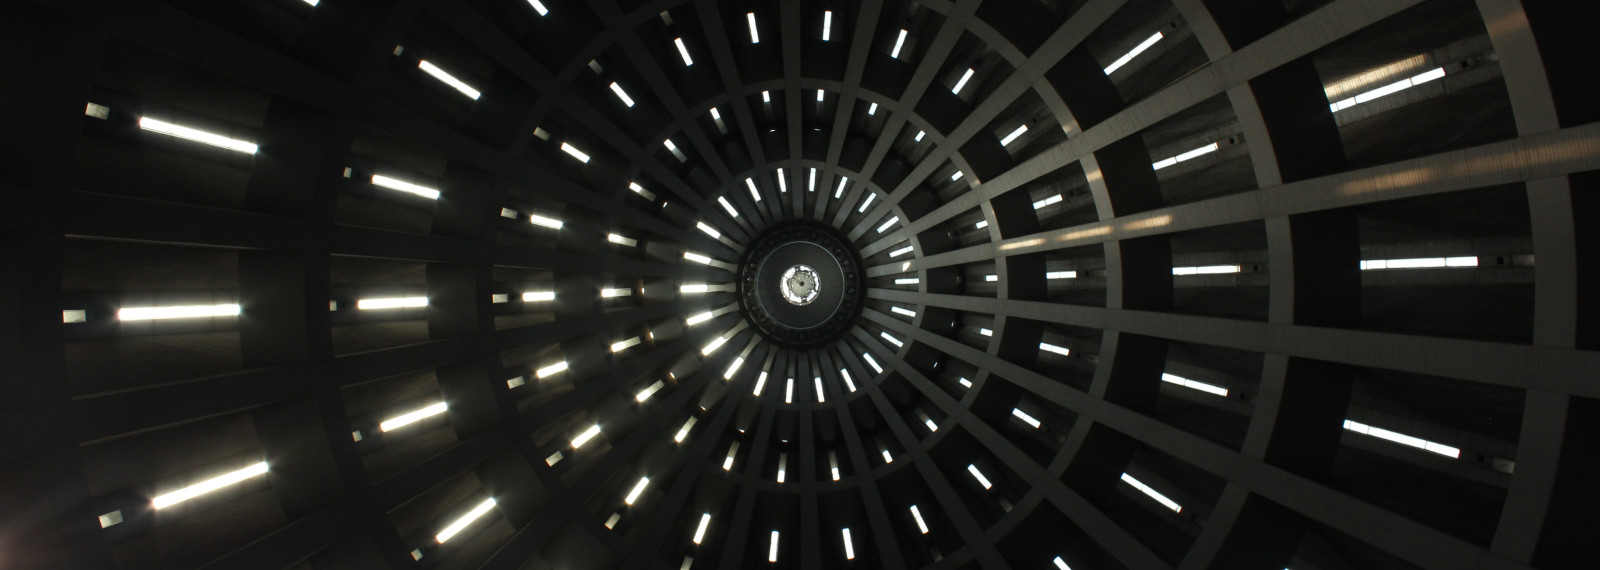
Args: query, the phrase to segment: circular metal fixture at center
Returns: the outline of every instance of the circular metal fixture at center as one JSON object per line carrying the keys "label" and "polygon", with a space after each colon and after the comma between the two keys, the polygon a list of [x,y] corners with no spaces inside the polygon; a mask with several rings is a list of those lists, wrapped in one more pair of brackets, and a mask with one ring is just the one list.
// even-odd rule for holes
{"label": "circular metal fixture at center", "polygon": [[815,300],[819,296],[818,276],[815,270],[805,265],[796,265],[791,267],[783,274],[780,284],[780,291],[784,299],[793,304],[799,306],[807,305]]}
{"label": "circular metal fixture at center", "polygon": [[860,313],[863,290],[859,259],[846,240],[829,226],[810,222],[790,222],[775,226],[756,238],[745,254],[740,267],[739,296],[746,317],[762,335],[775,342],[792,347],[817,346],[836,339]]}

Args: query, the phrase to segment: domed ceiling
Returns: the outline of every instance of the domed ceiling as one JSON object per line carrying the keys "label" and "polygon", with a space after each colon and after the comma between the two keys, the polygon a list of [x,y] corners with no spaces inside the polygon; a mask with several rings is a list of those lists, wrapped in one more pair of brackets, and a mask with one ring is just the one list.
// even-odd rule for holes
{"label": "domed ceiling", "polygon": [[1570,568],[1589,561],[1600,412],[1594,278],[1600,141],[1591,66],[1594,3],[1525,0],[80,0],[29,0],[5,6],[0,237],[5,402],[0,404],[0,560],[25,568],[1030,569]]}

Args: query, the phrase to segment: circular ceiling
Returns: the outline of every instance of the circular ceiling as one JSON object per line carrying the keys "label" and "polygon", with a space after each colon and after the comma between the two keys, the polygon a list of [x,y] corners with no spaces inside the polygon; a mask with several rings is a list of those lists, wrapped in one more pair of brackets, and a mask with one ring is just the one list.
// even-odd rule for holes
{"label": "circular ceiling", "polygon": [[1600,98],[1586,54],[1600,3],[1522,0],[395,0],[25,0],[0,7],[7,78],[0,113],[0,365],[0,553],[23,568],[508,568],[546,570],[761,568],[1236,569],[1573,568],[1590,559],[1600,408],[1596,289]]}

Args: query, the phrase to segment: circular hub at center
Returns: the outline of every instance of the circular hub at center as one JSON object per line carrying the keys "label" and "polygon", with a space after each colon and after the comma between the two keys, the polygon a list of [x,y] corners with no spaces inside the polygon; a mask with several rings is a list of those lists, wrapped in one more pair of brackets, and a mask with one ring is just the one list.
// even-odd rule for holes
{"label": "circular hub at center", "polygon": [[786,345],[801,347],[818,345],[836,339],[860,313],[863,280],[858,258],[842,236],[828,226],[806,222],[791,222],[772,228],[757,238],[742,259],[739,286],[740,300],[747,318],[767,338]]}
{"label": "circular hub at center", "polygon": [[796,265],[791,267],[783,274],[780,285],[780,291],[785,300],[797,306],[807,305],[815,300],[819,293],[818,276],[815,270],[805,265]]}

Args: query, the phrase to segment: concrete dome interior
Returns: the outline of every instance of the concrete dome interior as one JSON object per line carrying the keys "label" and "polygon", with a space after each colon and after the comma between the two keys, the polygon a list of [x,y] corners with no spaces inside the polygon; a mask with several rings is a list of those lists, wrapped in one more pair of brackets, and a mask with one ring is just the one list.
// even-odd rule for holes
{"label": "concrete dome interior", "polygon": [[[0,567],[25,568],[968,569],[1542,569],[1591,567],[1600,470],[1600,245],[1600,85],[1592,80],[1600,2],[1553,0],[21,0],[0,6],[0,466]],[[859,272],[854,308],[823,343],[779,343],[743,308],[740,262],[766,231],[801,222],[835,231]],[[820,265],[816,307],[842,291]]]}

